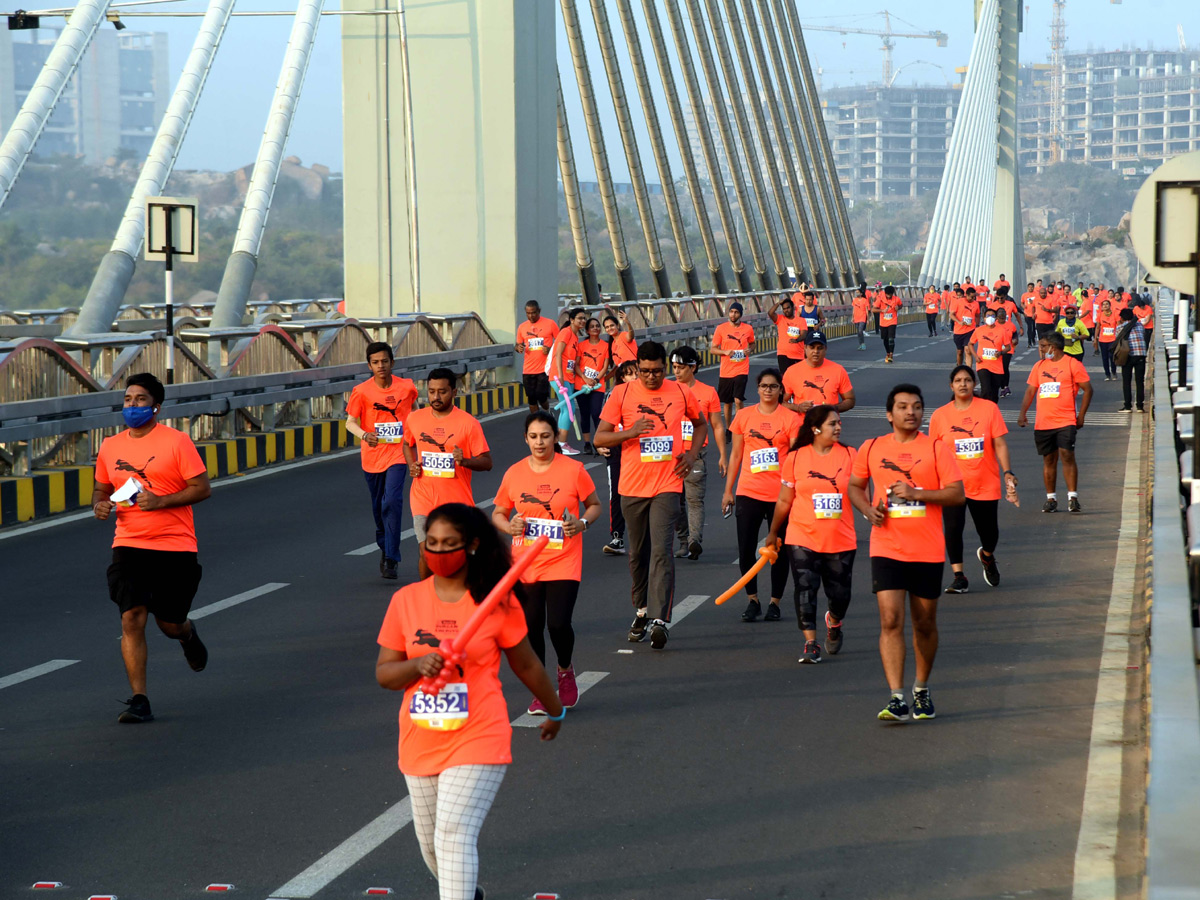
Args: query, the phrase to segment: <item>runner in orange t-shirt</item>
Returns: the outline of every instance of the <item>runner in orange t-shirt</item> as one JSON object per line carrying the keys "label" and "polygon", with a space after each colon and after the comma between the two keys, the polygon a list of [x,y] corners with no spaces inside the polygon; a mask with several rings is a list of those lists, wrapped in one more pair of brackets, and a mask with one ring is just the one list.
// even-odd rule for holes
{"label": "runner in orange t-shirt", "polygon": [[826,358],[827,340],[823,332],[812,331],[807,335],[805,345],[806,355],[805,360],[791,369],[783,378],[783,400],[792,411],[802,415],[814,404],[832,404],[840,413],[855,407],[856,400],[852,384],[844,367]]}
{"label": "runner in orange t-shirt", "polygon": [[592,317],[585,322],[586,338],[577,344],[577,371],[581,387],[592,387],[592,392],[581,394],[577,399],[583,443],[583,452],[596,455],[591,439],[593,426],[598,424],[605,396],[605,389],[611,367],[611,343],[601,337],[601,324],[599,319]]}
{"label": "runner in orange t-shirt", "polygon": [[1120,327],[1120,313],[1113,308],[1112,300],[1105,298],[1099,305],[1099,309],[1096,319],[1098,327],[1092,332],[1094,353],[1100,353],[1105,374],[1104,381],[1117,380],[1117,368],[1113,359],[1113,351]]}
{"label": "runner in orange t-shirt", "polygon": [[627,314],[624,310],[618,310],[616,316],[609,315],[604,317],[603,322],[604,331],[610,339],[612,367],[610,371],[610,379],[615,373],[615,369],[627,361],[636,360],[637,343],[634,339],[635,333]]}
{"label": "runner in orange t-shirt", "polygon": [[[683,490],[680,496],[680,515],[675,530],[681,546],[675,553],[676,558],[698,559],[703,550],[707,472],[706,453],[708,440],[706,436],[692,467],[683,479]],[[681,346],[671,352],[670,360],[675,380],[689,388],[694,395],[701,415],[708,422],[717,446],[717,465],[720,476],[724,477],[727,470],[726,430],[721,417],[720,403],[716,390],[709,385],[697,380],[695,376],[700,364],[699,353],[689,346]],[[693,434],[692,422],[685,420],[681,423],[683,450],[691,449]]]}
{"label": "runner in orange t-shirt", "polygon": [[969,293],[958,287],[955,291],[955,298],[950,309],[950,314],[953,325],[953,338],[956,350],[956,364],[963,364],[965,356],[965,349],[978,323],[978,306],[974,290],[970,289]]}
{"label": "runner in orange t-shirt", "polygon": [[[781,464],[799,431],[801,418],[781,403],[782,380],[777,369],[767,367],[756,376],[759,404],[741,409],[731,426],[732,444],[722,504],[723,514],[735,511],[741,573],[745,575],[756,562],[760,527],[764,521],[770,526],[781,487],[780,474]],[[764,621],[778,621],[781,617],[779,603],[787,581],[788,562],[781,554],[771,566],[771,589],[770,604],[764,617]],[[756,621],[762,613],[755,576],[746,586],[748,605],[741,618],[748,622]]]}
{"label": "runner in orange t-shirt", "polygon": [[541,316],[540,303],[531,300],[525,304],[526,320],[517,327],[515,351],[523,356],[522,379],[526,399],[531,411],[549,408],[550,393],[549,378],[546,370],[551,350],[559,330],[552,320]]}
{"label": "runner in orange t-shirt", "polygon": [[147,649],[145,631],[148,615],[153,615],[161,632],[180,641],[187,664],[196,672],[204,669],[209,655],[188,615],[201,578],[192,507],[212,494],[207,469],[189,436],[156,421],[166,395],[162,383],[151,373],[137,373],[127,379],[122,413],[128,429],[103,440],[97,455],[91,504],[95,519],[105,521],[116,512],[116,528],[107,575],[110,598],[117,606],[122,620],[121,651],[132,694],[117,721],[136,724],[154,719],[146,692]]}
{"label": "runner in orange t-shirt", "polygon": [[857,350],[862,351],[866,349],[866,326],[871,305],[864,288],[860,287],[852,301],[852,320],[855,327],[859,343]]}
{"label": "runner in orange t-shirt", "polygon": [[1021,312],[1024,319],[1024,335],[1027,347],[1036,347],[1036,302],[1037,296],[1033,283],[1028,283],[1026,291],[1021,297]]}
{"label": "runner in orange t-shirt", "polygon": [[431,371],[427,378],[427,407],[411,412],[407,423],[403,447],[411,476],[410,505],[419,551],[418,561],[421,578],[428,577],[429,572],[424,555],[426,518],[432,509],[444,503],[474,504],[472,489],[472,473],[490,471],[494,465],[481,424],[474,417],[455,406],[456,376],[450,369],[439,368]]}
{"label": "runner in orange t-shirt", "polygon": [[[531,455],[507,469],[496,495],[492,519],[499,531],[511,533],[514,552],[544,534],[551,540],[521,577],[524,589],[519,595],[534,653],[545,664],[544,630],[548,631],[557,656],[558,695],[564,707],[574,707],[579,697],[572,660],[575,637],[570,618],[578,596],[582,565],[582,534],[603,513],[593,482],[582,464],[555,452],[556,420],[549,412],[539,411],[527,416],[523,433]],[[535,697],[526,712],[532,715],[546,715],[545,705]]]}
{"label": "runner in orange t-shirt", "polygon": [[[667,351],[659,342],[646,341],[638,348],[638,381],[616,386],[608,397],[595,438],[597,448],[622,448],[620,494],[627,529],[628,551],[635,616],[628,635],[631,642],[643,641],[648,631],[653,649],[665,649],[675,586],[673,548],[677,516],[683,477],[693,466],[707,433],[707,424],[690,389],[677,382],[666,382]],[[682,421],[691,421],[694,436],[689,450],[683,450]]]}
{"label": "runner in orange t-shirt", "polygon": [[1004,436],[1008,431],[998,407],[993,403],[974,396],[975,376],[968,366],[960,366],[951,371],[952,401],[934,412],[930,417],[928,433],[935,440],[944,442],[953,452],[962,474],[966,501],[964,506],[946,507],[943,511],[943,522],[947,551],[954,577],[945,593],[967,593],[970,585],[963,571],[963,533],[968,509],[981,542],[976,554],[982,566],[985,582],[994,587],[999,585],[1000,577],[994,554],[999,539],[998,508],[1001,495],[1001,472],[1004,476],[1006,498],[1019,507],[1016,475],[1012,472],[1008,448]]}
{"label": "runner in orange t-shirt", "polygon": [[397,579],[403,528],[404,489],[408,470],[403,448],[405,423],[419,395],[412,380],[392,376],[394,361],[392,347],[385,342],[372,342],[366,349],[367,361],[373,377],[354,388],[347,403],[347,431],[360,439],[362,465],[371,496],[372,511],[376,527],[376,542],[381,551],[380,572],[384,579]]}
{"label": "runner in orange t-shirt", "polygon": [[512,758],[509,716],[499,677],[500,657],[503,652],[514,674],[552,714],[540,724],[542,741],[555,739],[566,711],[531,646],[522,609],[511,593],[492,609],[467,644],[462,665],[451,663],[453,674],[437,696],[421,692],[420,679],[436,677],[447,663],[440,649],[443,642],[458,636],[483,599],[511,566],[509,552],[489,518],[475,507],[454,503],[437,507],[429,516],[427,542],[432,577],[403,587],[393,595],[378,635],[377,682],[386,689],[404,692],[399,714],[399,767],[410,795],[414,828],[425,863],[441,885],[443,896],[479,897],[477,838]]}
{"label": "runner in orange t-shirt", "polygon": [[875,295],[875,306],[879,313],[878,326],[879,333],[884,345],[886,363],[892,363],[895,347],[895,338],[899,315],[903,302],[901,298],[895,294],[894,286],[889,285]]}
{"label": "runner in orange t-shirt", "polygon": [[1012,351],[1009,328],[998,326],[995,313],[989,311],[982,326],[976,329],[972,334],[967,349],[968,365],[975,366],[979,374],[981,397],[994,403],[998,401],[1004,373],[1003,354]]}
{"label": "runner in orange t-shirt", "polygon": [[[889,392],[885,408],[894,432],[864,442],[855,460],[848,493],[855,508],[867,517],[872,527],[870,543],[872,590],[876,593],[881,619],[880,654],[892,697],[877,717],[884,722],[907,721],[911,715],[903,693],[905,658],[904,630],[906,593],[911,604],[916,665],[912,715],[921,720],[935,716],[927,685],[939,641],[936,620],[937,599],[941,593],[945,551],[942,523],[942,507],[964,504],[962,475],[949,448],[920,432],[925,407],[919,386],[900,383]],[[872,484],[874,501],[866,492]]]}
{"label": "runner in orange t-shirt", "polygon": [[800,664],[820,663],[823,651],[816,634],[817,591],[823,583],[827,601],[825,649],[832,655],[839,653],[843,642],[843,623],[852,595],[852,573],[857,544],[852,511],[847,492],[856,451],[840,442],[841,420],[835,408],[823,404],[810,408],[805,414],[797,436],[781,470],[781,488],[765,546],[778,546],[780,533],[786,527],[783,550],[791,564],[798,624],[806,640]]}
{"label": "runner in orange t-shirt", "polygon": [[928,334],[929,337],[936,337],[937,333],[937,320],[940,304],[940,295],[937,291],[934,285],[930,285],[925,291],[924,296],[925,311],[926,315]]}
{"label": "runner in orange t-shirt", "polygon": [[[1068,491],[1068,511],[1080,512],[1081,508],[1077,493],[1078,469],[1074,451],[1077,430],[1084,426],[1085,417],[1093,392],[1088,373],[1080,362],[1064,353],[1064,341],[1061,334],[1051,333],[1039,340],[1040,359],[1030,373],[1017,424],[1022,428],[1027,426],[1027,411],[1036,399],[1037,404],[1034,435],[1036,448],[1043,459],[1043,477],[1047,496],[1042,512],[1051,513],[1057,510],[1056,484],[1058,463],[1060,458]],[[1076,393],[1083,393],[1077,413],[1075,403]]]}
{"label": "runner in orange t-shirt", "polygon": [[734,302],[729,305],[727,315],[729,321],[716,326],[711,344],[711,351],[722,357],[720,364],[717,390],[722,404],[724,416],[727,424],[731,421],[734,407],[739,410],[743,407],[745,396],[745,387],[749,371],[749,359],[755,339],[753,328],[742,322],[743,308],[742,303]]}
{"label": "runner in orange t-shirt", "polygon": [[809,329],[808,320],[797,314],[792,299],[782,298],[776,300],[767,313],[777,330],[777,360],[780,371],[785,373],[790,366],[803,357],[803,341],[805,332]]}

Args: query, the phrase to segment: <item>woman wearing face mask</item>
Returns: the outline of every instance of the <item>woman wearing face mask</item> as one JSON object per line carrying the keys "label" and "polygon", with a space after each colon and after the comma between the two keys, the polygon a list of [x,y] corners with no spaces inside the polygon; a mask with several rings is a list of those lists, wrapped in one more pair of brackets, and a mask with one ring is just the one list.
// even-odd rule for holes
{"label": "woman wearing face mask", "polygon": [[493,610],[466,646],[466,658],[434,701],[417,688],[422,677],[435,677],[446,664],[438,649],[442,641],[454,638],[511,565],[510,552],[486,514],[471,505],[451,503],[434,508],[427,517],[426,560],[433,574],[423,581],[403,587],[394,594],[380,630],[376,678],[383,688],[404,692],[400,713],[399,765],[411,797],[414,826],[424,861],[438,882],[441,900],[481,900],[485,894],[478,887],[478,834],[511,761],[511,726],[499,679],[500,653],[504,653],[514,673],[552,714],[541,725],[541,740],[553,740],[566,714],[550,680],[530,644],[521,607],[512,593]]}
{"label": "woman wearing face mask", "polygon": [[[574,636],[571,620],[579,589],[582,563],[582,533],[603,514],[593,481],[582,464],[555,452],[555,418],[543,410],[527,415],[523,434],[531,455],[509,467],[496,494],[493,521],[500,532],[510,534],[515,552],[545,533],[551,541],[521,576],[523,591],[518,594],[529,631],[529,642],[540,661],[545,662],[544,629],[548,631],[557,656],[558,695],[563,707],[572,708],[579,699],[572,659]],[[546,715],[546,707],[535,696],[527,711],[533,715]]]}
{"label": "woman wearing face mask", "polygon": [[1105,374],[1104,381],[1117,380],[1117,368],[1113,359],[1113,352],[1120,324],[1120,312],[1114,308],[1111,300],[1105,299],[1100,305],[1100,311],[1096,318],[1096,328],[1093,334],[1093,344],[1100,354]]}
{"label": "woman wearing face mask", "polygon": [[1001,307],[995,311],[997,327],[1006,334],[1006,349],[1002,353],[1003,372],[999,394],[1001,398],[1010,396],[1010,372],[1013,349],[1018,339],[1018,332],[1017,325],[1013,319],[1008,308],[1011,304],[1009,300],[1006,305]]}
{"label": "woman wearing face mask", "polygon": [[586,339],[579,342],[577,350],[578,356],[577,364],[580,386],[592,386],[592,391],[578,397],[580,424],[584,442],[584,452],[595,455],[595,450],[591,441],[593,425],[598,424],[605,397],[605,385],[611,365],[611,350],[609,342],[601,338],[601,322],[595,318],[589,318],[586,324]]}
{"label": "woman wearing face mask", "polygon": [[800,664],[819,664],[823,652],[816,633],[817,592],[823,583],[828,604],[825,649],[833,656],[840,651],[843,641],[842,624],[851,601],[852,571],[857,548],[852,509],[847,492],[856,451],[840,442],[841,417],[832,405],[818,405],[808,409],[780,473],[782,485],[765,545],[777,545],[779,535],[784,532],[784,548],[792,568],[795,603],[799,626],[806,640]]}
{"label": "woman wearing face mask", "polygon": [[1084,348],[1083,341],[1090,337],[1090,331],[1077,316],[1078,310],[1074,305],[1068,305],[1063,311],[1063,315],[1057,323],[1054,330],[1063,336],[1064,342],[1064,352],[1080,362],[1084,354]]}
{"label": "woman wearing face mask", "polygon": [[980,396],[995,404],[998,400],[1004,373],[1003,354],[1013,352],[1009,330],[998,326],[996,316],[992,311],[988,311],[981,326],[974,331],[967,346],[967,358],[969,364],[973,364],[978,372],[980,387]]}

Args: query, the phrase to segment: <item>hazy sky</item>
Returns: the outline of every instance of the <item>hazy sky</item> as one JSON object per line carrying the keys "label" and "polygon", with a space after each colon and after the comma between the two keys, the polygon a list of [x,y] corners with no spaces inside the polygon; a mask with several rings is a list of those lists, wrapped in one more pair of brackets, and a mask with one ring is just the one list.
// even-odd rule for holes
{"label": "hazy sky", "polygon": [[[231,169],[254,161],[291,25],[290,17],[236,17],[228,30],[179,159],[180,168]],[[1068,50],[1117,49],[1123,46],[1178,48],[1177,24],[1182,24],[1190,46],[1200,48],[1200,4],[1194,0],[1070,0],[1066,7]],[[340,17],[324,16],[320,25],[314,54],[288,146],[288,153],[341,170],[342,154],[340,39]],[[939,3],[892,0],[887,5],[894,17],[893,30],[920,32],[943,30],[949,35],[948,47],[938,48],[933,40],[897,39],[895,67],[913,63],[900,74],[896,84],[941,83],[968,61],[973,33],[973,0],[949,0]],[[845,35],[807,31],[806,42],[826,87],[880,81],[883,60],[877,36]],[[800,1],[801,17],[808,24],[882,29],[881,0],[840,0],[838,16],[828,15],[831,5]],[[200,19],[127,18],[130,29],[169,32],[173,80],[188,55]],[[1028,5],[1021,49],[1022,61],[1044,61],[1049,54],[1050,0],[1036,0]],[[288,0],[241,0],[238,11],[289,8]],[[592,26],[587,2],[579,3],[586,33]],[[563,40],[559,41],[560,69],[570,73]],[[186,0],[169,8],[203,10],[203,4]],[[597,58],[591,60],[594,76],[602,80],[602,69]],[[565,78],[569,107],[579,105]],[[610,16],[616,26],[616,15],[610,4]],[[918,59],[935,65],[915,64]]]}

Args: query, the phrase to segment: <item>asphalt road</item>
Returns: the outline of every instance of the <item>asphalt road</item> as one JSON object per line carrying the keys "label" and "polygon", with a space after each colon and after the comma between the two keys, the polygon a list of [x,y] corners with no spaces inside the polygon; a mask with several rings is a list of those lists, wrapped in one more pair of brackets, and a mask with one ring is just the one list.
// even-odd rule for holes
{"label": "asphalt road", "polygon": [[[1040,468],[1031,432],[1009,427],[1023,506],[1001,506],[1000,589],[985,586],[967,544],[972,593],[942,600],[941,646],[932,682],[938,719],[885,728],[874,717],[888,697],[877,655],[878,621],[862,542],[843,652],[817,666],[796,665],[803,643],[789,599],[781,623],[743,624],[740,598],[718,608],[710,600],[737,577],[734,527],[715,512],[721,489],[711,464],[705,550],[699,562],[679,561],[677,602],[689,608],[662,654],[624,639],[630,613],[626,559],[602,556],[603,527],[587,535],[583,590],[576,610],[576,671],[600,673],[553,743],[539,744],[535,728],[514,729],[514,761],[481,837],[481,881],[492,898],[525,898],[542,889],[568,900],[648,898],[972,898],[1069,896],[1129,436],[1117,385],[1098,381],[1093,411],[1079,441],[1083,515],[1041,514]],[[405,817],[405,786],[395,766],[397,697],[374,684],[375,637],[393,585],[378,578],[376,553],[348,555],[373,540],[367,493],[355,456],[346,456],[228,481],[196,510],[204,577],[195,608],[263,591],[211,612],[198,625],[212,655],[206,672],[190,672],[177,645],[155,633],[150,640],[149,692],[157,721],[134,728],[115,723],[128,689],[118,653],[119,621],[104,586],[112,526],[84,519],[0,539],[0,853],[0,897],[27,897],[38,879],[64,883],[52,896],[162,900],[199,897],[209,883],[233,883],[239,896],[349,898],[383,885],[405,900],[437,896]],[[897,363],[884,367],[877,340],[860,354],[847,339],[830,344],[830,357],[850,367],[860,407],[846,418],[845,440],[856,444],[888,429],[880,410],[891,384],[911,380],[924,388],[930,411],[947,400],[953,345],[915,324],[899,329]],[[506,467],[523,455],[517,415],[485,423],[497,468],[476,479],[476,500],[491,498]],[[1030,356],[1015,361],[1014,396],[1001,405],[1015,416]],[[519,718],[529,698],[506,670],[510,713]],[[54,660],[75,661],[15,684],[4,679]],[[415,545],[408,539],[401,575],[415,578]],[[606,500],[604,469],[591,470]]]}

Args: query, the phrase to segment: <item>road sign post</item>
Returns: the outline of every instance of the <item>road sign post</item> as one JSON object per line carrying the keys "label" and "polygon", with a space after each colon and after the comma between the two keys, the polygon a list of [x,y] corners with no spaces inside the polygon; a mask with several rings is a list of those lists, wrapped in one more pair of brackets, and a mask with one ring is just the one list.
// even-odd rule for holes
{"label": "road sign post", "polygon": [[174,384],[174,320],[173,297],[173,265],[175,261],[195,262],[198,258],[198,237],[197,202],[194,198],[150,197],[146,201],[146,223],[145,256],[147,261],[164,261],[164,285],[166,328],[166,375],[168,384]]}

